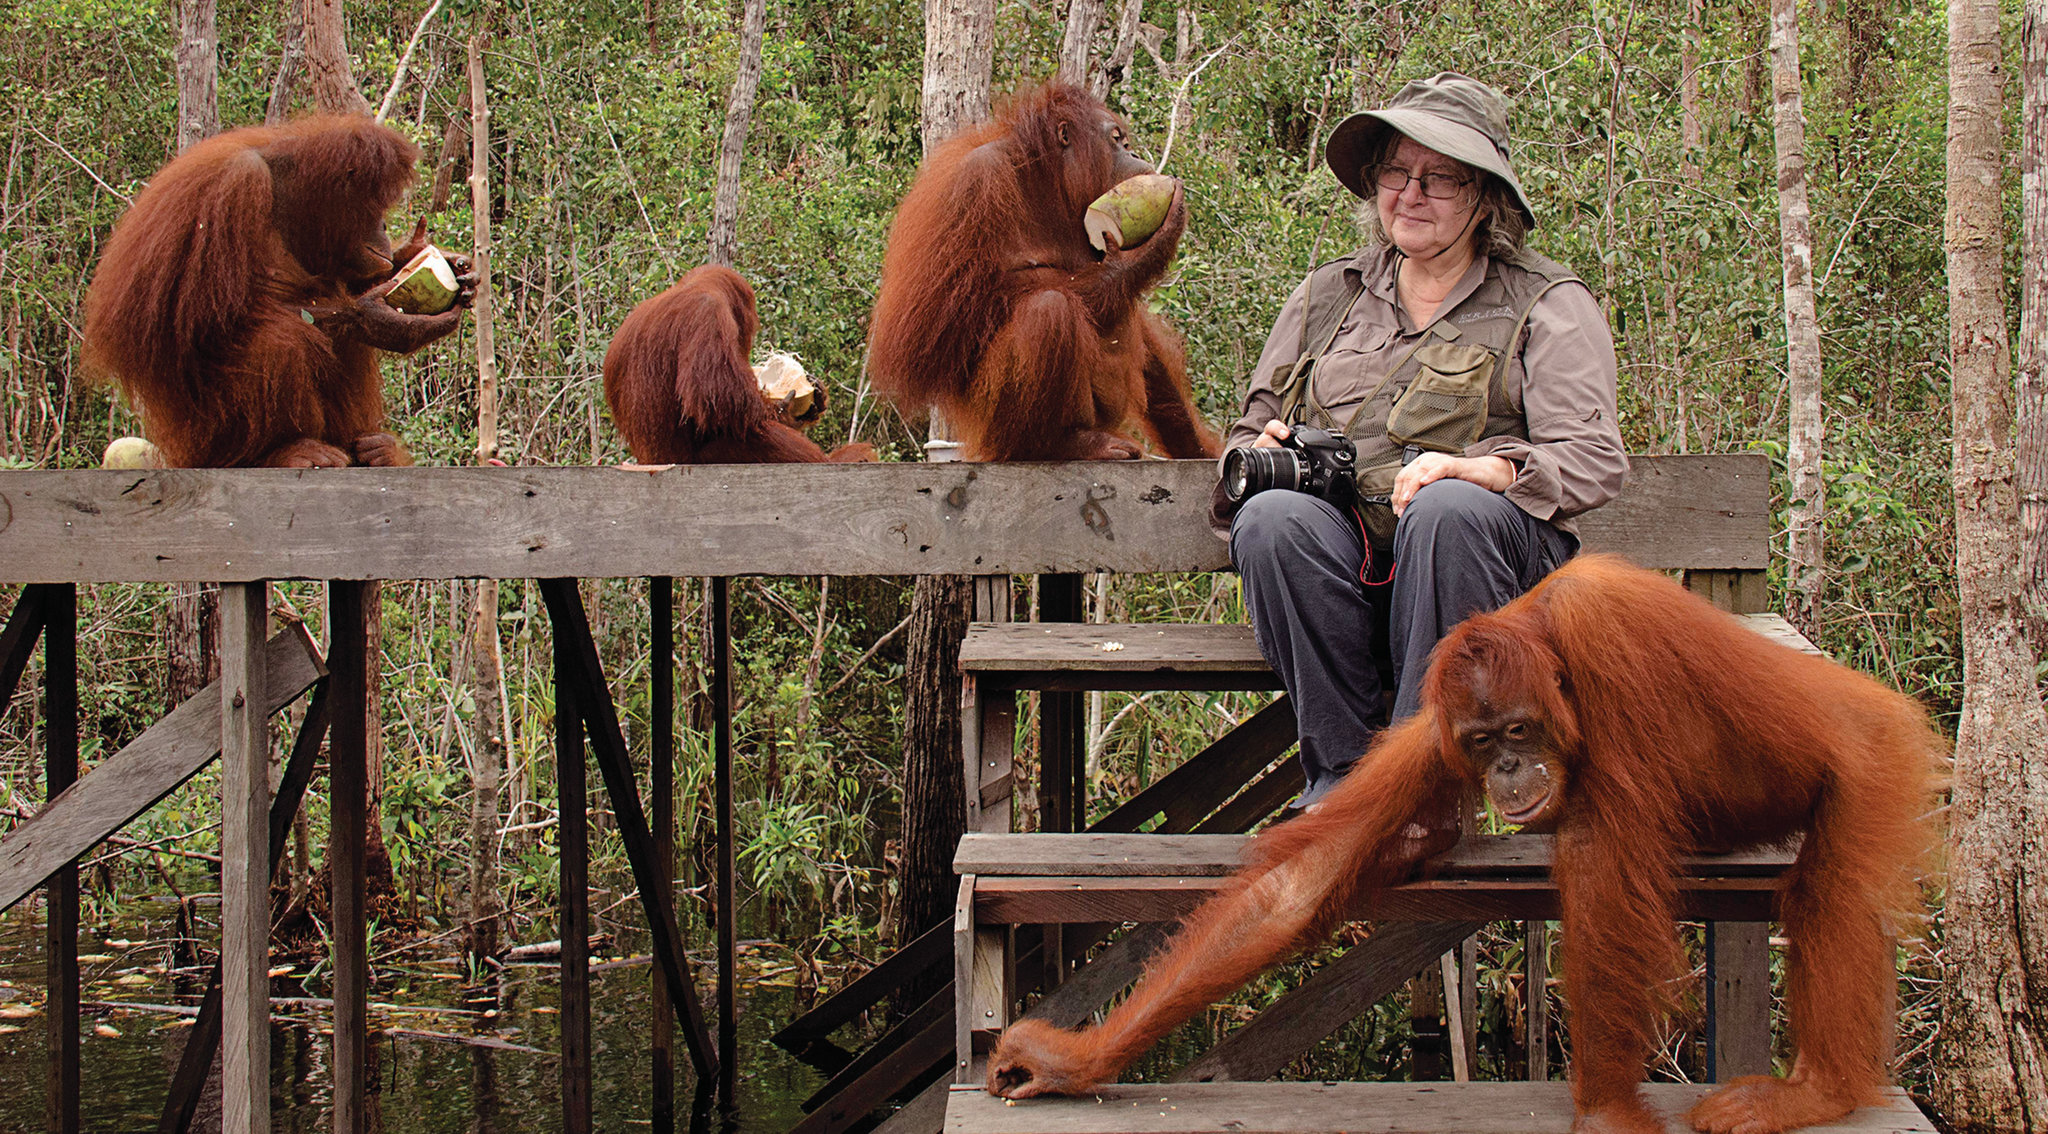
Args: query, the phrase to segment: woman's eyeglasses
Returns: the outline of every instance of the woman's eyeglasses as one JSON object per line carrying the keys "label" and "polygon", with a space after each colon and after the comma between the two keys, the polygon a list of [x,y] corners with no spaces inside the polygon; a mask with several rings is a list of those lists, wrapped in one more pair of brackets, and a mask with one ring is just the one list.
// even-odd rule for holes
{"label": "woman's eyeglasses", "polygon": [[1371,179],[1380,190],[1396,194],[1403,192],[1411,181],[1420,183],[1422,193],[1427,197],[1440,200],[1454,198],[1467,186],[1472,183],[1472,178],[1452,173],[1434,172],[1417,175],[1395,165],[1380,165],[1370,171]]}

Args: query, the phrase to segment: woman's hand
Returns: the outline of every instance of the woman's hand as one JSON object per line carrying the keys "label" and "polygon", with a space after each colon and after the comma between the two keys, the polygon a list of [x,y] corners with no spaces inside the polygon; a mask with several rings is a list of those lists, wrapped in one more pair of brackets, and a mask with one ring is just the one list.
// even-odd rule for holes
{"label": "woman's hand", "polygon": [[1517,470],[1514,464],[1505,458],[1493,455],[1471,458],[1431,451],[1423,453],[1400,470],[1390,494],[1392,510],[1399,516],[1421,487],[1442,479],[1461,479],[1495,492],[1505,492],[1514,482]]}
{"label": "woman's hand", "polygon": [[1276,418],[1266,423],[1260,436],[1253,441],[1252,447],[1272,448],[1279,447],[1281,442],[1291,435],[1291,430],[1285,423]]}

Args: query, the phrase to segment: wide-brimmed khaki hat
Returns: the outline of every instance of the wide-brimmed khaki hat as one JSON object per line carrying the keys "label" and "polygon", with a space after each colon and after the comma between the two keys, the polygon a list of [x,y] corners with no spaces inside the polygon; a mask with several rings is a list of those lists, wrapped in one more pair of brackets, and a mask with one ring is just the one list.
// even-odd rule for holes
{"label": "wide-brimmed khaki hat", "polygon": [[1530,228],[1535,226],[1535,216],[1513,170],[1509,155],[1505,100],[1501,93],[1485,83],[1452,71],[1407,83],[1384,108],[1352,114],[1335,129],[1325,147],[1326,162],[1346,188],[1365,200],[1375,196],[1362,167],[1368,154],[1380,153],[1389,130],[1397,131],[1425,147],[1498,177],[1510,188]]}

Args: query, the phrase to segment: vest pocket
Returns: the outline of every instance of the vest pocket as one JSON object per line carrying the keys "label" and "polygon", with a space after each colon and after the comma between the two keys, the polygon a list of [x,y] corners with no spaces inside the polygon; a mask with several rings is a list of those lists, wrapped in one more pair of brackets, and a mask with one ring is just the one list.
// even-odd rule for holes
{"label": "vest pocket", "polygon": [[1492,351],[1474,344],[1435,342],[1419,348],[1413,356],[1419,368],[1416,376],[1394,405],[1387,421],[1387,436],[1398,444],[1445,452],[1459,452],[1480,438],[1487,420],[1489,387],[1497,361]]}

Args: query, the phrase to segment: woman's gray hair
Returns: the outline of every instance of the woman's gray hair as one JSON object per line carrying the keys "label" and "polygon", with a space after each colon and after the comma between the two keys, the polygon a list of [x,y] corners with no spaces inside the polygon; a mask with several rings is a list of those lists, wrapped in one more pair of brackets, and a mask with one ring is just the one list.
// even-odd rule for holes
{"label": "woman's gray hair", "polygon": [[[1478,183],[1478,199],[1475,206],[1483,212],[1474,235],[1474,247],[1494,259],[1507,258],[1520,252],[1525,245],[1529,227],[1512,190],[1505,182],[1490,174],[1459,162],[1465,170],[1476,176]],[[1391,238],[1380,222],[1375,198],[1362,201],[1361,223],[1368,242],[1391,246]],[[1389,131],[1389,143],[1365,165],[1368,170],[1385,160],[1399,136]]]}

